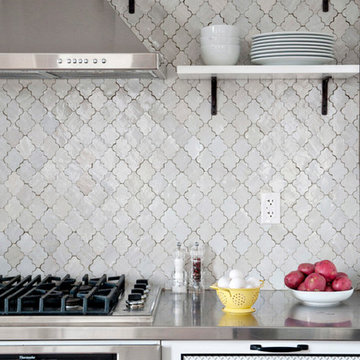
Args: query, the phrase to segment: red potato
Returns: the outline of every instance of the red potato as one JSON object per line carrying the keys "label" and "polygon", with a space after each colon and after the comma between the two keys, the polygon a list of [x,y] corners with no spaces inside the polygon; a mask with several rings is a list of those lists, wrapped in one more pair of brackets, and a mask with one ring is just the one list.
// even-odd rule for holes
{"label": "red potato", "polygon": [[326,287],[326,282],[325,278],[321,275],[316,273],[312,273],[314,274],[310,274],[305,280],[305,284],[307,292],[308,291],[324,291]]}
{"label": "red potato", "polygon": [[337,274],[337,270],[335,266],[331,261],[327,260],[323,260],[315,264],[315,273],[317,273],[323,276],[327,282],[330,282],[335,279]]}
{"label": "red potato", "polygon": [[352,283],[350,279],[347,277],[341,276],[337,278],[332,282],[332,289],[335,291],[343,291],[350,290],[352,287]]}
{"label": "red potato", "polygon": [[306,289],[305,282],[303,282],[298,286],[297,290],[302,291],[308,291]]}
{"label": "red potato", "polygon": [[305,277],[303,273],[299,271],[293,271],[291,272],[285,276],[284,281],[285,285],[290,288],[293,289],[297,289],[298,287],[303,281]]}
{"label": "red potato", "polygon": [[331,285],[327,285],[324,291],[327,292],[332,292],[335,290],[333,290]]}
{"label": "red potato", "polygon": [[313,264],[309,263],[303,263],[298,266],[298,271],[300,271],[306,275],[309,275],[315,271],[315,266]]}
{"label": "red potato", "polygon": [[346,273],[342,272],[337,272],[337,276],[335,277],[348,277],[348,275]]}

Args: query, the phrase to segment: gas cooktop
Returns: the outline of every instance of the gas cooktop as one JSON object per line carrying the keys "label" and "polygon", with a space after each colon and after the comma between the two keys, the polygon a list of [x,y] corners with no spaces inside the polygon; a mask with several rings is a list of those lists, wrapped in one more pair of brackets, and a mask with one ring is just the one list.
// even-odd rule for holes
{"label": "gas cooktop", "polygon": [[39,275],[34,277],[30,275],[23,278],[20,276],[4,277],[0,275],[0,315],[13,315],[12,319],[17,315],[60,315],[64,316],[83,315],[112,315],[118,317],[125,317],[134,321],[138,319],[147,321],[152,320],[152,316],[155,310],[160,292],[160,288],[154,287],[152,290],[147,279],[138,279],[131,289],[127,289],[127,297],[125,297],[125,275],[107,277],[109,276],[104,275],[98,278],[91,278],[87,275],[78,280],[67,275],[62,278],[50,275],[43,278]]}
{"label": "gas cooktop", "polygon": [[110,277],[104,275],[99,278],[90,278],[87,274],[79,281],[67,275],[62,278],[49,275],[42,279],[40,275],[33,277],[29,275],[23,278],[21,276],[7,277],[0,276],[0,314],[5,315],[24,315],[28,314],[35,315],[88,315],[86,314],[99,315],[110,314],[117,304],[119,297],[123,294],[125,286],[125,275]]}

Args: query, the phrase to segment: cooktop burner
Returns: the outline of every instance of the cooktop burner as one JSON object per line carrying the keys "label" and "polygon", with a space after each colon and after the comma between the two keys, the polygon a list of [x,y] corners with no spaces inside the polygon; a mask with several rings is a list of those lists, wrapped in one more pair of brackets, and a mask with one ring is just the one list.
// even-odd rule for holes
{"label": "cooktop burner", "polygon": [[42,279],[40,275],[33,277],[29,275],[23,279],[19,276],[9,277],[4,277],[0,276],[0,314],[5,315],[100,315],[111,314],[117,305],[120,296],[124,293],[125,285],[125,275],[109,277],[105,275],[99,278],[90,278],[86,274],[80,282],[68,275],[62,278],[49,275]]}

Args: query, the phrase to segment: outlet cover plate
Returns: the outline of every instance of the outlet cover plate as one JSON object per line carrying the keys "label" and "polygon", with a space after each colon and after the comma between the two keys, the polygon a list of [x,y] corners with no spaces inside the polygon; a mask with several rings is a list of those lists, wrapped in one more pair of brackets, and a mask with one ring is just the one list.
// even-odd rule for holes
{"label": "outlet cover plate", "polygon": [[266,224],[279,224],[280,222],[280,193],[264,193],[262,194],[261,195],[261,223]]}

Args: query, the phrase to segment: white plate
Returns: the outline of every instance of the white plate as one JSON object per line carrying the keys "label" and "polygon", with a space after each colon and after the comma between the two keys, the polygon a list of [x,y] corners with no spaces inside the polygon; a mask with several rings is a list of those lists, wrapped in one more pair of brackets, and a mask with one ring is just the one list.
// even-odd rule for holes
{"label": "white plate", "polygon": [[330,48],[334,48],[334,43],[328,42],[321,42],[317,40],[311,41],[311,44],[307,41],[296,41],[278,40],[276,41],[268,41],[253,43],[251,45],[252,49],[253,47],[272,46],[281,46],[286,45],[301,46],[321,46]]}
{"label": "white plate", "polygon": [[296,47],[305,48],[326,49],[333,50],[333,46],[332,45],[324,44],[315,44],[312,42],[295,43],[291,42],[285,42],[281,43],[275,42],[274,43],[262,45],[253,45],[251,48],[252,50],[274,48],[293,47],[298,48]]}
{"label": "white plate", "polygon": [[[296,44],[305,42],[309,42],[310,38],[303,38],[305,37],[299,38],[290,37],[280,38],[281,37],[274,39],[268,39],[254,40],[251,45],[260,45],[271,44],[275,42],[281,42],[279,43],[286,42],[290,42]],[[334,41],[330,40],[317,38],[314,38],[310,40],[313,43],[329,45],[333,45]]]}
{"label": "white plate", "polygon": [[322,65],[331,63],[334,59],[333,58],[316,56],[318,57],[302,56],[304,57],[296,56],[281,56],[279,57],[267,57],[255,59],[251,59],[251,62],[257,65]]}
{"label": "white plate", "polygon": [[312,306],[323,307],[336,305],[342,301],[344,301],[351,297],[355,289],[345,291],[323,292],[300,291],[296,290],[291,290],[294,297],[302,302],[307,305]]}
{"label": "white plate", "polygon": [[285,49],[264,50],[261,50],[251,51],[250,55],[253,57],[253,56],[262,55],[275,55],[273,56],[280,55],[285,55],[291,53],[291,54],[295,54],[304,55],[304,54],[309,55],[315,54],[316,55],[321,55],[334,57],[334,55],[333,51],[318,50],[310,49],[289,49],[283,48]]}
{"label": "white plate", "polygon": [[284,36],[288,36],[315,37],[321,38],[334,39],[334,36],[330,34],[321,33],[309,32],[275,32],[271,33],[265,33],[259,34],[252,36],[252,39],[257,39],[262,38]]}
{"label": "white plate", "polygon": [[277,56],[315,56],[328,57],[333,59],[334,58],[334,54],[330,52],[318,52],[314,51],[314,52],[301,51],[297,52],[289,51],[280,51],[278,52],[266,52],[252,53],[250,54],[250,58],[256,58]]}
{"label": "white plate", "polygon": [[265,58],[278,57],[287,57],[291,56],[298,57],[314,57],[327,58],[334,59],[334,56],[331,54],[321,54],[310,52],[297,53],[291,52],[279,52],[275,54],[263,54],[253,55],[252,54],[251,59]]}

